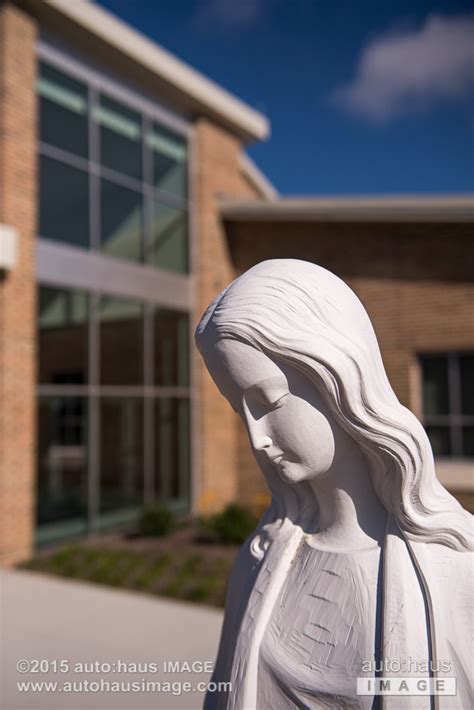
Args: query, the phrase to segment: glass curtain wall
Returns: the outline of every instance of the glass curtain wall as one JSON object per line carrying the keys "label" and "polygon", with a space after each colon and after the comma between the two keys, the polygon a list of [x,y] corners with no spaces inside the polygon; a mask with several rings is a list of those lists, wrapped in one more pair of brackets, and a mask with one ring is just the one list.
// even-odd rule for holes
{"label": "glass curtain wall", "polygon": [[[38,320],[39,366],[38,541],[42,542],[126,522],[135,517],[145,502],[157,499],[165,500],[177,510],[186,510],[189,503],[190,457],[189,318],[187,313],[168,310],[146,303],[66,289],[43,286],[39,290]],[[146,431],[153,432],[152,438],[148,441]]]}
{"label": "glass curtain wall", "polygon": [[106,91],[73,78],[42,60],[38,82],[40,113],[40,237],[87,249],[92,249],[123,260],[146,264],[177,273],[189,273],[188,223],[189,204],[188,193],[188,154],[186,138],[157,122],[150,113],[140,112],[108,95]]}
{"label": "glass curtain wall", "polygon": [[[145,299],[107,293],[107,283],[94,292],[47,283],[40,285],[38,301],[39,398],[38,411],[38,544],[127,522],[134,518],[145,503],[163,499],[177,510],[187,510],[190,492],[190,430],[189,313],[165,308]],[[96,83],[71,77],[52,64],[42,60],[38,80],[40,115],[39,238],[99,252],[106,256],[182,274],[189,272],[188,245],[189,202],[186,138],[160,124],[152,114],[121,102]],[[65,283],[64,274],[58,274],[58,283]]]}

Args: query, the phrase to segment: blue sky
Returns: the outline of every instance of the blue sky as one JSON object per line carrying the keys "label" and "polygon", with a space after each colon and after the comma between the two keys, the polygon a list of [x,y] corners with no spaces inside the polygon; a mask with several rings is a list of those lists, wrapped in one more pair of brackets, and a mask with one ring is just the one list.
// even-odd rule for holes
{"label": "blue sky", "polygon": [[454,0],[398,0],[394,2],[339,0],[99,0],[104,7],[269,117],[273,132],[268,142],[249,145],[248,152],[283,195],[451,193],[472,192],[474,180],[474,19],[471,2]]}

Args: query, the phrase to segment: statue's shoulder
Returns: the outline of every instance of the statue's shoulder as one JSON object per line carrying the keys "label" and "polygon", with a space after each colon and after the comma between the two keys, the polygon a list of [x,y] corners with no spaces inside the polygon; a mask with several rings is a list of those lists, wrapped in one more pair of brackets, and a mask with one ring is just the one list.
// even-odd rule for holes
{"label": "statue's shoulder", "polygon": [[472,692],[472,663],[471,659],[473,639],[474,605],[474,554],[469,551],[458,551],[438,543],[413,543],[413,550],[417,558],[429,607],[431,622],[431,632],[434,636],[435,646],[438,660],[449,664],[449,675],[456,678],[457,698],[443,698],[440,702],[440,708],[452,710],[471,706]]}
{"label": "statue's shoulder", "polygon": [[411,542],[411,547],[417,560],[424,565],[428,565],[432,572],[444,578],[448,570],[454,574],[458,573],[461,574],[470,570],[472,574],[474,563],[474,552],[469,550],[457,550],[440,543],[434,542]]}
{"label": "statue's shoulder", "polygon": [[459,551],[438,543],[412,543],[411,547],[416,559],[427,592],[432,600],[434,607],[438,614],[442,611],[450,618],[458,614],[474,614],[474,553],[470,551]]}

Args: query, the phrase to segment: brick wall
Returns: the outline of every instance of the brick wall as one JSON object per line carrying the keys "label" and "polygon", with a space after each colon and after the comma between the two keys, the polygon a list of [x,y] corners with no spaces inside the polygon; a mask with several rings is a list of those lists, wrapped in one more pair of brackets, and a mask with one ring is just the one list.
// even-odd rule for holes
{"label": "brick wall", "polygon": [[33,529],[35,518],[35,422],[35,307],[34,240],[36,220],[36,101],[35,93],[36,67],[36,29],[33,21],[18,8],[7,3],[0,6],[0,222],[16,227],[19,235],[19,259],[13,271],[0,275],[0,561],[4,564],[12,564],[28,557],[32,549]]}
{"label": "brick wall", "polygon": [[[284,222],[236,222],[227,225],[228,240],[236,272],[241,273],[260,261],[270,258],[299,258],[314,262],[336,273],[350,285],[365,305],[376,331],[388,376],[400,400],[420,417],[421,411],[420,383],[416,353],[445,350],[474,350],[474,284],[472,270],[474,259],[474,244],[471,224],[368,224]],[[246,441],[243,437],[238,447],[241,471],[245,481],[242,500],[255,505],[265,490],[262,476],[258,473]]]}
{"label": "brick wall", "polygon": [[[241,148],[239,140],[223,129],[203,118],[196,122],[195,193],[197,207],[196,234],[197,239],[196,258],[197,288],[196,299],[197,303],[195,325],[211,301],[234,277],[234,268],[223,226],[219,216],[217,201],[218,196],[226,194],[237,197],[250,197],[256,194],[254,189],[243,176],[239,163]],[[197,470],[195,474],[195,507],[198,512],[208,513],[219,509],[226,503],[238,498],[239,479],[238,439],[241,426],[230,406],[219,393],[206,370],[199,353],[195,350],[194,359],[198,430]]]}

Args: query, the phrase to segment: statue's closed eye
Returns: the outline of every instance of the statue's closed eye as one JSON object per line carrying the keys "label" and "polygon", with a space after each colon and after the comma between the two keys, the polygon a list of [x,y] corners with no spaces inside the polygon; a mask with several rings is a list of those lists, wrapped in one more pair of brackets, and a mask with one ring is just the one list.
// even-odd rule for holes
{"label": "statue's closed eye", "polygon": [[281,396],[276,400],[274,402],[267,404],[265,404],[261,407],[266,411],[271,411],[275,410],[279,408],[284,405],[284,400],[289,394],[289,392],[287,392]]}

